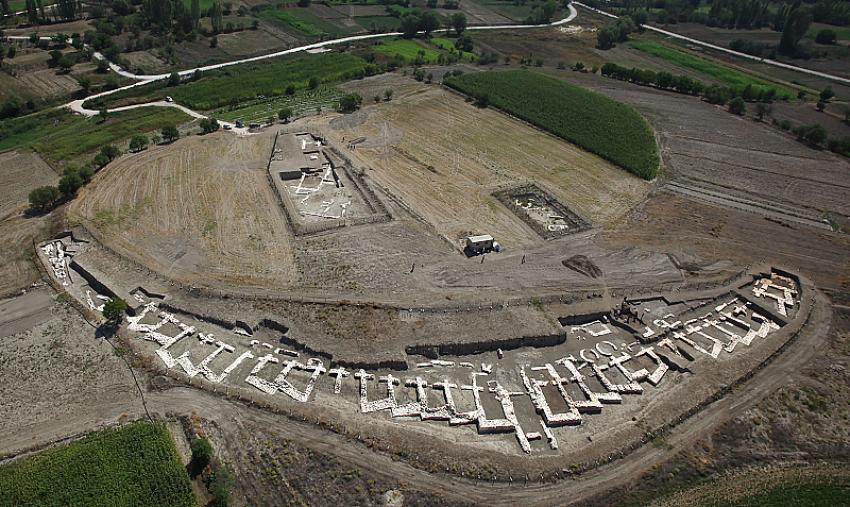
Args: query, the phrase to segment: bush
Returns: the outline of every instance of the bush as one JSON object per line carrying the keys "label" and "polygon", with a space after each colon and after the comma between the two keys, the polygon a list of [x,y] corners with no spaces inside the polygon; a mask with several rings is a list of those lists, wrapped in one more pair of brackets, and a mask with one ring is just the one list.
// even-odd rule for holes
{"label": "bush", "polygon": [[360,106],[362,102],[362,98],[359,94],[355,93],[351,93],[343,96],[339,101],[337,108],[338,112],[346,113],[350,113],[356,111]]}
{"label": "bush", "polygon": [[728,108],[730,113],[735,114],[740,116],[745,114],[746,110],[746,105],[744,99],[741,97],[734,97],[729,103]]}
{"label": "bush", "polygon": [[190,466],[193,477],[199,475],[211,462],[214,454],[212,446],[207,438],[196,438],[190,445],[192,456]]}
{"label": "bush", "polygon": [[102,313],[104,317],[112,324],[116,325],[121,322],[124,314],[128,307],[126,302],[119,298],[113,298],[105,303]]}

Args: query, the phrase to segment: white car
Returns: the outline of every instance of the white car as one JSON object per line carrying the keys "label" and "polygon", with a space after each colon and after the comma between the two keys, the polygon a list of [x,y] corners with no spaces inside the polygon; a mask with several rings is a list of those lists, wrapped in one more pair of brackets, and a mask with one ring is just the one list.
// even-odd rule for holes
{"label": "white car", "polygon": [[173,102],[173,98],[170,96],[166,96],[165,99],[166,102],[171,103]]}

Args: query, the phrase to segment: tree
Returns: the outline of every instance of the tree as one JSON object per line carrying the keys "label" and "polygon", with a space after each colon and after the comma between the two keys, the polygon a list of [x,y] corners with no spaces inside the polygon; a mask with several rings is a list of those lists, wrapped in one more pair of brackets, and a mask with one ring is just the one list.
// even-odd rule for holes
{"label": "tree", "polygon": [[821,100],[816,103],[816,108],[819,112],[823,112],[825,109],[827,104],[825,101]]}
{"label": "tree", "polygon": [[834,30],[830,29],[821,29],[817,34],[815,40],[817,43],[827,45],[832,45],[836,44],[837,40],[837,34]]}
{"label": "tree", "polygon": [[459,51],[470,52],[473,50],[473,40],[470,36],[466,34],[462,34],[456,39],[455,44],[455,48],[459,50]]}
{"label": "tree", "polygon": [[414,14],[410,13],[405,15],[400,18],[400,29],[402,33],[402,38],[413,38],[416,34],[419,29],[420,20],[418,16]]}
{"label": "tree", "polygon": [[58,187],[59,192],[61,192],[62,196],[68,199],[74,196],[76,192],[84,183],[83,179],[76,170],[72,171],[67,171],[62,177],[59,182]]}
{"label": "tree", "polygon": [[283,107],[278,113],[278,118],[285,123],[289,121],[289,119],[293,116],[293,112],[291,108],[289,107]]}
{"label": "tree", "polygon": [[430,11],[426,11],[420,15],[419,20],[419,29],[424,32],[426,36],[430,36],[430,33],[435,30],[439,29],[440,25],[439,19],[435,13]]}
{"label": "tree", "polygon": [[849,125],[850,125],[850,107],[846,107],[844,111],[844,122]]}
{"label": "tree", "polygon": [[603,50],[607,50],[613,48],[618,35],[615,32],[612,28],[607,27],[602,29],[597,32],[597,48]]}
{"label": "tree", "polygon": [[131,139],[129,146],[130,151],[134,152],[138,152],[144,150],[147,146],[149,141],[147,137],[143,135],[134,135]]}
{"label": "tree", "polygon": [[200,121],[200,126],[202,130],[202,134],[206,134],[216,132],[220,126],[217,120],[211,117],[209,118],[205,118]]}
{"label": "tree", "polygon": [[317,88],[319,84],[319,79],[315,76],[311,76],[308,81],[308,88],[312,90]]}
{"label": "tree", "polygon": [[729,103],[728,109],[730,113],[735,114],[740,116],[745,114],[746,110],[746,105],[744,99],[739,96],[735,96]]}
{"label": "tree", "polygon": [[467,27],[467,19],[464,13],[459,12],[452,14],[451,19],[451,25],[457,35],[460,36]]}
{"label": "tree", "polygon": [[360,106],[362,102],[362,98],[359,94],[355,93],[349,93],[340,98],[337,109],[339,112],[346,113],[350,113],[356,111]]}
{"label": "tree", "polygon": [[789,10],[786,16],[778,49],[781,54],[792,56],[797,53],[799,46],[799,42],[808,30],[812,20],[811,14],[805,9],[800,7],[800,0],[797,0]]}
{"label": "tree", "polygon": [[487,108],[490,102],[489,95],[485,93],[479,93],[474,96],[475,105],[480,108]]}
{"label": "tree", "polygon": [[214,452],[212,446],[207,438],[196,438],[190,445],[192,455],[190,464],[191,474],[193,476],[197,476],[211,463]]}
{"label": "tree", "polygon": [[160,144],[161,138],[159,135],[155,134],[153,134],[150,139],[151,144],[156,145]]}
{"label": "tree", "polygon": [[115,297],[117,298],[112,298],[104,304],[104,307],[102,312],[108,323],[114,326],[119,325],[128,306],[127,304],[123,299]]}
{"label": "tree", "polygon": [[68,73],[73,66],[73,62],[67,55],[63,55],[59,60],[58,65],[63,73]]}
{"label": "tree", "polygon": [[111,161],[121,155],[120,149],[113,145],[106,145],[101,148],[100,153],[102,155],[109,161]]}
{"label": "tree", "polygon": [[826,87],[820,93],[820,100],[824,102],[830,102],[828,101],[836,95],[830,85]]}
{"label": "tree", "polygon": [[176,72],[172,72],[168,77],[167,86],[171,86],[171,87],[179,85],[181,81],[180,75]]}
{"label": "tree", "polygon": [[194,28],[196,31],[199,25],[200,15],[200,4],[199,0],[192,0],[191,3],[190,13]]}
{"label": "tree", "polygon": [[35,0],[26,0],[25,4],[27,13],[27,17],[30,24],[38,24],[38,16],[36,2]]}
{"label": "tree", "polygon": [[217,36],[213,36],[210,40],[209,45],[210,48],[216,48],[218,44],[218,41]]}
{"label": "tree", "polygon": [[288,84],[285,89],[285,94],[290,96],[295,94],[296,90],[295,85],[293,84]]}
{"label": "tree", "polygon": [[[391,89],[386,89],[384,92],[384,97],[385,101],[390,101],[392,98],[393,94],[393,90]],[[850,115],[850,109],[848,109],[847,113],[849,117]]]}
{"label": "tree", "polygon": [[172,125],[162,128],[161,133],[162,138],[165,143],[170,143],[174,141],[179,138],[179,132],[175,126]]}
{"label": "tree", "polygon": [[214,33],[221,33],[223,26],[223,12],[220,0],[215,0],[210,10],[210,15],[212,28]]}
{"label": "tree", "polygon": [[42,212],[52,209],[60,197],[60,192],[55,186],[43,186],[32,190],[29,194],[29,203],[31,208],[37,211]]}

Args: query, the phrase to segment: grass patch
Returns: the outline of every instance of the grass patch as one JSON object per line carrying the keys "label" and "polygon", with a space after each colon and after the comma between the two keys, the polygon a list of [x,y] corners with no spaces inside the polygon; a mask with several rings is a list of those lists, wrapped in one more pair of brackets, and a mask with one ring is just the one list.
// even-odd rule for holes
{"label": "grass patch", "polygon": [[239,119],[246,123],[262,122],[272,115],[276,120],[279,111],[285,107],[291,108],[296,116],[306,113],[314,112],[318,106],[327,109],[334,106],[343,95],[343,92],[332,86],[321,86],[314,90],[299,90],[295,95],[289,96],[285,95],[269,99],[259,99],[242,103],[234,108],[229,107],[216,110],[211,113],[215,118],[232,122]]}
{"label": "grass patch", "polygon": [[471,73],[445,79],[445,84],[468,95],[476,97],[486,96],[490,104],[510,114],[535,125],[608,160],[645,179],[652,179],[657,175],[659,158],[653,132],[645,120],[633,108],[598,94],[545,75],[524,70],[512,70]]}
{"label": "grass patch", "polygon": [[391,57],[399,56],[406,61],[415,61],[420,54],[425,63],[435,63],[439,57],[440,53],[434,49],[425,47],[416,41],[407,39],[393,39],[379,42],[371,47],[375,52],[384,54]]}
{"label": "grass patch", "polygon": [[290,84],[298,88],[305,88],[310,78],[315,77],[326,84],[352,78],[364,72],[367,63],[362,58],[346,53],[334,53],[312,54],[301,53],[296,55],[232,66],[207,73],[198,81],[192,81],[173,87],[167,87],[164,81],[138,87],[85,103],[87,107],[99,108],[105,104],[112,108],[117,104],[138,103],[161,99],[170,95],[178,102],[193,109],[210,110],[255,99],[261,96],[267,97],[283,95]]}
{"label": "grass patch", "polygon": [[121,428],[93,433],[78,441],[40,453],[27,459],[0,466],[0,506],[33,507],[107,507],[141,505],[155,505],[165,507],[193,507],[197,505],[188,476],[178,456],[173,442],[165,426],[160,423],[139,422]]}
{"label": "grass patch", "polygon": [[24,117],[5,120],[0,123],[0,152],[12,149],[32,148],[49,160],[60,161],[98,150],[101,146],[122,141],[140,133],[145,133],[158,130],[167,125],[176,125],[192,120],[189,116],[178,110],[171,108],[148,107],[110,114],[107,121],[103,123],[94,118],[85,118],[60,109],[52,109]]}
{"label": "grass patch", "polygon": [[400,29],[401,22],[398,17],[390,16],[357,16],[353,19],[365,29],[369,30],[384,31],[396,31]]}
{"label": "grass patch", "polygon": [[740,72],[698,56],[650,41],[635,41],[628,42],[630,46],[640,51],[690,69],[698,71],[738,90],[750,85],[757,89],[773,88],[777,90],[777,95],[781,97],[790,97],[791,93],[788,89]]}
{"label": "grass patch", "polygon": [[477,61],[477,55],[473,52],[462,52],[455,49],[455,39],[453,39],[442,37],[433,37],[428,41],[434,46],[445,51],[457,51],[459,54],[462,60],[473,61]]}

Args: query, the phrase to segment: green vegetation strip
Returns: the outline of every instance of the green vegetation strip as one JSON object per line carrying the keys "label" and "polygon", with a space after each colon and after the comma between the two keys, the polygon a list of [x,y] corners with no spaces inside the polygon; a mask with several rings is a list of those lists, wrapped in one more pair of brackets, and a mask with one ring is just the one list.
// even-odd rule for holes
{"label": "green vegetation strip", "polygon": [[790,97],[791,93],[788,89],[754,77],[697,56],[650,41],[635,41],[628,42],[630,46],[640,51],[684,67],[695,70],[733,87],[740,90],[750,84],[755,88],[776,88],[778,96]]}
{"label": "green vegetation strip", "polygon": [[[466,94],[480,99],[485,96],[488,102],[501,110],[535,125],[606,159],[645,179],[652,179],[657,175],[659,158],[653,132],[645,120],[632,108],[608,98],[546,75],[522,70],[471,73],[445,79],[445,84]],[[510,142],[510,133],[506,133],[506,142]]]}
{"label": "green vegetation strip", "polygon": [[91,434],[82,439],[0,467],[0,507],[100,507],[133,506],[194,507],[196,503],[188,476],[180,460],[173,442],[165,426],[160,423],[138,422],[119,429],[106,430]]}
{"label": "green vegetation strip", "polygon": [[60,109],[48,110],[24,117],[4,120],[0,124],[0,152],[12,149],[21,149],[32,148],[50,160],[60,161],[98,150],[102,146],[124,140],[136,135],[158,130],[169,125],[176,125],[192,120],[189,116],[174,108],[146,107],[112,114],[102,123],[97,118],[85,118]]}
{"label": "green vegetation strip", "polygon": [[312,76],[321,82],[330,83],[352,78],[363,73],[367,64],[365,60],[351,54],[334,52],[319,54],[299,54],[258,62],[236,65],[205,73],[201,79],[170,87],[163,81],[120,92],[99,100],[86,101],[85,107],[98,108],[106,104],[110,107],[119,104],[148,102],[170,96],[179,103],[193,109],[210,110],[256,98],[283,95],[289,85],[304,89]]}

